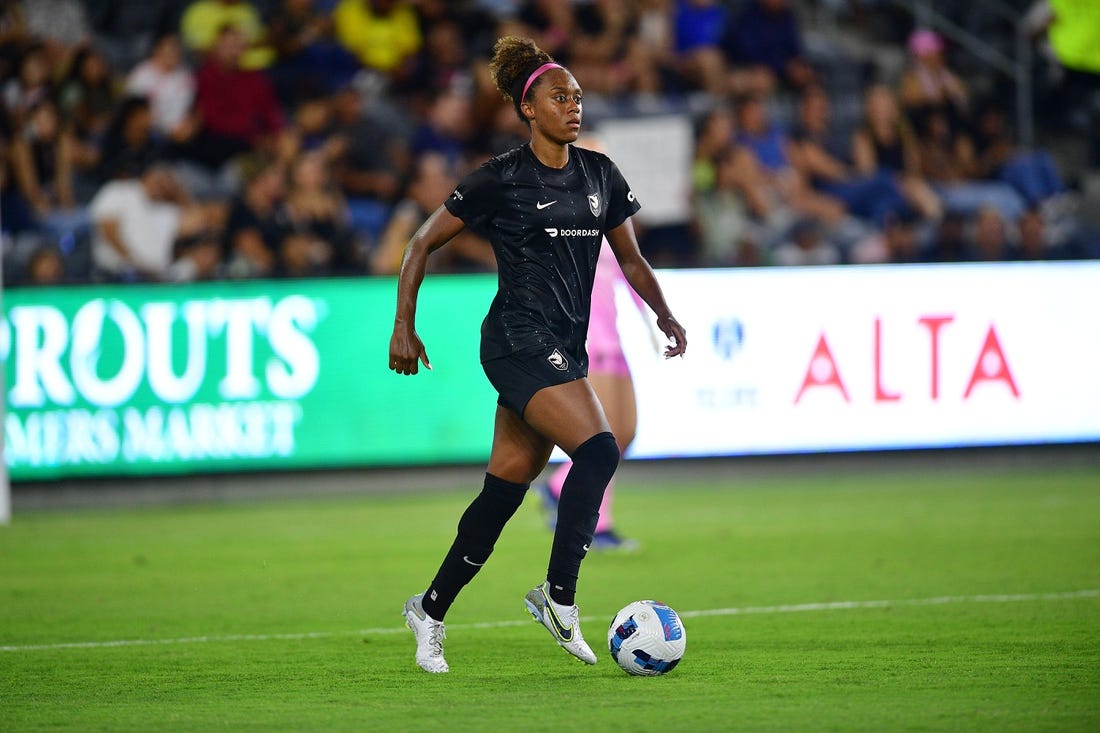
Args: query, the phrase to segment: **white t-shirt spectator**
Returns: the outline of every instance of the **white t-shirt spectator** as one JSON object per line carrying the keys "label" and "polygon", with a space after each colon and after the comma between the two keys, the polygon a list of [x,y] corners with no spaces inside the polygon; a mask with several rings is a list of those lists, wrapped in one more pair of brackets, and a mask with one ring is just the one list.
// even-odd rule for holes
{"label": "white t-shirt spectator", "polygon": [[167,73],[158,68],[152,61],[147,60],[135,67],[127,79],[126,88],[127,93],[147,97],[151,107],[154,128],[166,135],[170,134],[186,117],[192,106],[195,94],[195,78],[188,68],[177,68]]}
{"label": "white t-shirt spectator", "polygon": [[93,259],[96,266],[109,273],[122,276],[131,266],[103,236],[98,226],[107,220],[116,220],[119,224],[120,236],[134,263],[143,269],[167,276],[173,261],[173,249],[180,222],[180,208],[175,204],[151,200],[140,179],[110,181],[104,185],[90,203],[90,210],[95,228],[93,240]]}

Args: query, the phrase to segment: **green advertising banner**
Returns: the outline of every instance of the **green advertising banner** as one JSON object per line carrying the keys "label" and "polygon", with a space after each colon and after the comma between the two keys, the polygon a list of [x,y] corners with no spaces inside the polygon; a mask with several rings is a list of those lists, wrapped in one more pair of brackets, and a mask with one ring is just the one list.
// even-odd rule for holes
{"label": "green advertising banner", "polygon": [[6,370],[5,456],[13,480],[87,476],[478,461],[488,457],[496,396],[481,371],[478,356],[480,323],[495,291],[495,276],[436,276],[427,279],[420,294],[417,325],[435,369],[410,377],[397,375],[386,368],[395,302],[395,279],[224,282],[181,286],[91,286],[7,291],[0,347]]}

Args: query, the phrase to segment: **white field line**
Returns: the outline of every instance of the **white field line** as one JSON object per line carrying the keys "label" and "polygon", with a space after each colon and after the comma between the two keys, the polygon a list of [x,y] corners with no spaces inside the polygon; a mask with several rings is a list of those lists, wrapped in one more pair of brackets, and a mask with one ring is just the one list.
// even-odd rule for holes
{"label": "white field line", "polygon": [[[763,615],[843,610],[877,609],[895,607],[929,606],[972,603],[1005,603],[1086,599],[1100,597],[1100,588],[1066,592],[948,596],[895,600],[844,601],[697,610],[678,613],[683,618],[748,615]],[[363,636],[405,633],[405,626],[371,628],[347,631],[253,634],[238,634],[157,639],[137,639],[0,646],[0,652],[23,652],[68,649],[88,649],[245,641],[299,640],[353,636]],[[530,625],[530,619],[458,624],[448,624],[448,630],[494,629]],[[600,621],[599,617],[587,616],[580,619],[585,622]]]}

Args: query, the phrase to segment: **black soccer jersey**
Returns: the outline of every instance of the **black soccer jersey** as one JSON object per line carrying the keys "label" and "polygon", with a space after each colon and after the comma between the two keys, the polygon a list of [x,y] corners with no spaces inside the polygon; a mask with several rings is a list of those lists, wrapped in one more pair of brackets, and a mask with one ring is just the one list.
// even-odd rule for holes
{"label": "black soccer jersey", "polygon": [[546,167],[526,144],[493,159],[468,175],[445,203],[447,210],[492,243],[498,264],[499,290],[482,325],[481,360],[485,361],[518,352],[562,346],[587,365],[585,348],[595,270],[604,232],[617,227],[641,208],[615,164],[603,154],[571,146],[568,164],[562,169]]}

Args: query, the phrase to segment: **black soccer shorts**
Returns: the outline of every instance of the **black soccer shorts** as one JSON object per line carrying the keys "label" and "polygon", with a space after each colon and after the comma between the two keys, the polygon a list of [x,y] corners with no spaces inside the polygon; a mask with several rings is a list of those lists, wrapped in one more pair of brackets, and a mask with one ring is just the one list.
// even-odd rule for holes
{"label": "black soccer shorts", "polygon": [[543,346],[533,350],[527,350],[484,361],[482,365],[486,375],[498,394],[498,404],[513,410],[522,417],[528,403],[535,393],[546,387],[567,383],[587,376],[587,359],[581,360],[562,347]]}

